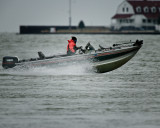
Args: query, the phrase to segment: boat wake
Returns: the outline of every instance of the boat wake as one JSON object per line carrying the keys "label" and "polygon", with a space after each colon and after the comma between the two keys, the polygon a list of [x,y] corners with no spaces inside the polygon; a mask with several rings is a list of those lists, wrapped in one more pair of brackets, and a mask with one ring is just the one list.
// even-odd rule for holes
{"label": "boat wake", "polygon": [[94,72],[93,67],[92,69],[89,63],[84,63],[86,64],[74,64],[62,66],[50,67],[46,66],[48,67],[42,66],[44,67],[32,67],[25,69],[27,68],[18,67],[20,68],[15,68],[4,70],[0,70],[0,74],[1,76],[4,75],[29,75],[27,76],[32,75],[36,76],[53,75],[80,75],[89,74],[93,74]]}

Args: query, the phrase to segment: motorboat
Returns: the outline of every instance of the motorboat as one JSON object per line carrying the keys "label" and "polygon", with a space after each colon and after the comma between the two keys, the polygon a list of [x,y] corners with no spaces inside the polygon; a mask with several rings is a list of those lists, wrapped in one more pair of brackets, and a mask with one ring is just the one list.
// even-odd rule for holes
{"label": "motorboat", "polygon": [[94,70],[95,71],[99,73],[103,73],[111,71],[116,69],[120,67],[129,61],[139,50],[142,46],[143,42],[143,40],[137,40],[134,42],[130,41],[121,43],[113,44],[113,46],[112,47],[108,47],[106,48],[99,45],[99,47],[96,51],[95,48],[89,43],[87,44],[84,49],[79,49],[79,52],[73,55],[62,54],[62,55],[45,56],[42,52],[38,52],[38,56],[40,56],[36,58],[24,59],[19,59],[18,57],[8,56],[3,57],[2,67],[5,69],[14,68],[26,68],[33,67],[50,66],[54,68],[58,65],[58,66],[62,66],[71,65],[77,63],[89,63],[89,64]]}

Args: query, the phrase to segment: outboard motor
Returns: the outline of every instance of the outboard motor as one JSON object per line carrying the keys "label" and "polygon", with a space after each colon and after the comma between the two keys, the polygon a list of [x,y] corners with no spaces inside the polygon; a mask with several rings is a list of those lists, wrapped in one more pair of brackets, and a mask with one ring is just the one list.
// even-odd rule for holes
{"label": "outboard motor", "polygon": [[12,68],[16,65],[14,64],[18,62],[18,58],[16,57],[7,56],[3,57],[2,67],[6,69],[11,68]]}

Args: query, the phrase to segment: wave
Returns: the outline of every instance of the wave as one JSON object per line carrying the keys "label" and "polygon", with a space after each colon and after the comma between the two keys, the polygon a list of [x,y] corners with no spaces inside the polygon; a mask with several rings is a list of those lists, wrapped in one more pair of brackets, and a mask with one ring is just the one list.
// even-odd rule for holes
{"label": "wave", "polygon": [[63,66],[59,66],[45,67],[32,67],[25,69],[27,68],[18,67],[20,68],[6,69],[1,69],[0,72],[0,76],[5,75],[34,75],[38,76],[49,75],[76,75],[93,74],[94,72],[94,71],[92,67],[89,63],[81,64],[79,64],[75,63],[77,64],[72,64]]}

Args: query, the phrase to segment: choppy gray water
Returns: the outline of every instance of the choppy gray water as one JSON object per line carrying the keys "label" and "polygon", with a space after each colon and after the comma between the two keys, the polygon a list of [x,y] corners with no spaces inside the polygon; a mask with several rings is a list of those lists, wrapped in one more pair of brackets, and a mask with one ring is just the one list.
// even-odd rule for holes
{"label": "choppy gray water", "polygon": [[[152,128],[160,128],[160,45],[160,35],[76,35],[78,39],[78,45],[84,46],[89,40],[96,49],[100,43],[103,46],[109,46],[115,42],[141,39],[145,41],[143,46],[133,59],[119,69],[103,74],[97,74],[79,65],[60,68],[36,68],[25,71],[21,70],[17,71],[10,70],[5,72],[0,66],[0,128],[83,128]],[[49,55],[57,54],[66,52],[67,40],[70,39],[71,35],[17,35],[13,33],[0,33],[0,64],[3,56],[9,56],[7,55],[18,56],[20,59],[25,58],[38,57],[37,52],[41,50],[44,54]]]}

